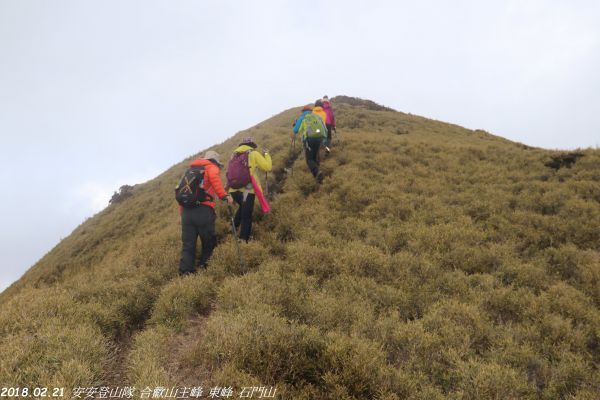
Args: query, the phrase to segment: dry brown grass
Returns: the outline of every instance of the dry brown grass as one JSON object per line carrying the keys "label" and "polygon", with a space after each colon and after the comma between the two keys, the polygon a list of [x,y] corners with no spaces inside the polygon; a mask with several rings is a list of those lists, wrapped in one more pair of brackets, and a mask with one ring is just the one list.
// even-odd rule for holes
{"label": "dry brown grass", "polygon": [[[545,165],[560,153],[532,148],[482,132],[377,107],[368,103],[340,98],[335,104],[339,130],[331,156],[322,164],[326,176],[322,186],[315,184],[302,159],[290,155],[290,125],[300,110],[292,108],[213,148],[228,155],[242,136],[253,135],[272,152],[276,171],[269,175],[271,187],[277,188],[270,216],[256,214],[255,239],[243,248],[247,264],[241,267],[228,229],[225,206],[218,210],[219,243],[207,273],[184,280],[175,276],[180,247],[178,217],[171,192],[185,164],[178,164],[151,182],[133,188],[132,195],[85,222],[0,298],[0,350],[7,355],[0,370],[0,380],[15,385],[49,384],[90,385],[100,381],[112,347],[124,335],[133,335],[131,352],[125,357],[129,383],[139,385],[184,385],[197,375],[201,383],[234,386],[277,385],[281,398],[308,399],[370,398],[387,399],[571,398],[592,399],[600,392],[600,229],[600,151],[583,149],[575,163],[555,169]],[[293,176],[282,171],[287,162],[295,170]]]}

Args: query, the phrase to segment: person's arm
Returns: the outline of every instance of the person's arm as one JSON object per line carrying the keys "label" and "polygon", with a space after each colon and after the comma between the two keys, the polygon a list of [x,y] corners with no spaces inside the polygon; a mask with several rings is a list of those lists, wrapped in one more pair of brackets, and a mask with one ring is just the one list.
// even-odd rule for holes
{"label": "person's arm", "polygon": [[305,140],[304,134],[306,129],[306,124],[303,118],[299,127],[298,132],[299,133],[300,133],[303,144]]}
{"label": "person's arm", "polygon": [[207,176],[210,184],[215,191],[216,195],[222,200],[226,200],[229,195],[225,190],[222,183],[219,173],[219,168],[215,166],[214,167],[206,169]]}
{"label": "person's arm", "polygon": [[293,131],[295,135],[299,132],[300,127],[304,119],[305,114],[303,113],[296,121],[296,122],[294,126]]}
{"label": "person's arm", "polygon": [[266,172],[270,172],[272,169],[272,160],[270,154],[266,151],[263,157],[258,151],[254,151],[252,152],[253,156],[255,165],[262,170]]}

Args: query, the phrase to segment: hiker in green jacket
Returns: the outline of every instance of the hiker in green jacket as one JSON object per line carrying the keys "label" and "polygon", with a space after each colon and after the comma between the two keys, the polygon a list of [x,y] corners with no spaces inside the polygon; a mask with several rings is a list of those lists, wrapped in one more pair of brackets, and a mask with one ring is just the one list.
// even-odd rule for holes
{"label": "hiker in green jacket", "polygon": [[308,166],[311,172],[318,182],[321,183],[323,179],[323,175],[320,169],[319,151],[323,143],[327,138],[327,131],[323,119],[317,114],[313,112],[305,115],[300,126],[298,131],[301,135],[303,144],[305,151],[305,158]]}

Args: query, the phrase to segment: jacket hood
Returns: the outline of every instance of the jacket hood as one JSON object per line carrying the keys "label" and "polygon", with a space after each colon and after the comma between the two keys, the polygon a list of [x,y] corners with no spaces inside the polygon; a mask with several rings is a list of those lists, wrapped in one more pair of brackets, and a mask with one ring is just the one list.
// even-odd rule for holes
{"label": "jacket hood", "polygon": [[316,112],[323,111],[323,108],[319,106],[315,106],[313,109],[313,112]]}
{"label": "jacket hood", "polygon": [[254,150],[254,148],[250,146],[246,145],[240,145],[234,152],[238,153],[250,151],[250,150]]}

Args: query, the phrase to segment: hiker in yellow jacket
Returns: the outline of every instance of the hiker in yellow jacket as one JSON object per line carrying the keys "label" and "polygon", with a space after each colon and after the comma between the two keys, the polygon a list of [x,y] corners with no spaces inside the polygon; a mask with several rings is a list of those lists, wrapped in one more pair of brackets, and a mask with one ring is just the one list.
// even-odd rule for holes
{"label": "hiker in yellow jacket", "polygon": [[257,146],[252,137],[247,137],[242,140],[239,147],[235,150],[229,163],[227,174],[228,184],[227,182],[228,190],[234,200],[239,205],[234,218],[235,229],[240,228],[239,238],[247,242],[250,237],[252,225],[252,215],[254,207],[255,196],[255,192],[250,181],[250,175],[254,177],[261,191],[258,175],[259,170],[267,172],[271,171],[272,167],[272,160],[270,154],[266,151],[262,154],[256,150]]}

